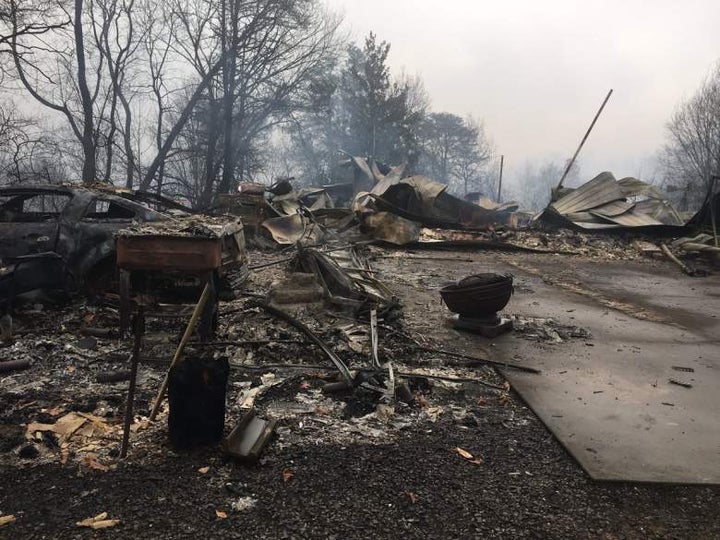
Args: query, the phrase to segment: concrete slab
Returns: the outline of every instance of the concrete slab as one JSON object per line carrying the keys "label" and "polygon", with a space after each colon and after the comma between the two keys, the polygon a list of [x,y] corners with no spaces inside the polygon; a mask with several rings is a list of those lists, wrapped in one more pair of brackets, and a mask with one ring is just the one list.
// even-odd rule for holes
{"label": "concrete slab", "polygon": [[[713,484],[720,484],[720,277],[690,278],[668,268],[638,263],[582,263],[562,258],[505,259],[513,265],[519,288],[507,311],[530,316],[551,317],[562,323],[590,328],[594,337],[589,346],[583,341],[549,345],[524,340],[510,334],[495,340],[497,355],[544,370],[540,376],[506,371],[507,379],[594,480]],[[692,384],[690,389],[668,383],[671,378]],[[673,371],[673,366],[693,368],[694,372]]]}

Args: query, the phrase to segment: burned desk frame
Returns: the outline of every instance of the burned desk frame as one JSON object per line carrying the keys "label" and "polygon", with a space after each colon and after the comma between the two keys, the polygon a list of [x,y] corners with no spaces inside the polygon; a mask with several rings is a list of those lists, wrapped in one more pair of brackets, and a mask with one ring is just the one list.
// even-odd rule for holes
{"label": "burned desk frame", "polygon": [[[154,278],[193,278],[199,280],[199,291],[207,284],[210,289],[210,295],[197,328],[202,340],[210,339],[213,333],[217,315],[217,279],[229,268],[242,266],[246,261],[244,238],[242,225],[238,221],[235,226],[214,237],[179,234],[120,234],[117,238],[117,264],[119,271],[120,329],[123,334],[128,330],[132,310],[131,291],[133,283],[141,285],[141,294],[155,296],[150,286]],[[146,312],[146,316],[184,316],[189,309],[172,310],[160,305],[158,310],[152,313]]]}

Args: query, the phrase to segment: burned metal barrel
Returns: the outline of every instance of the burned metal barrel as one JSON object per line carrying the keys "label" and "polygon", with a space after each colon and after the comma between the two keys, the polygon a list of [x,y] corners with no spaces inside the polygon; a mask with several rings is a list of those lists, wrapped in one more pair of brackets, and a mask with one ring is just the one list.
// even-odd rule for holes
{"label": "burned metal barrel", "polygon": [[442,288],[440,292],[442,299],[450,310],[463,316],[477,319],[492,316],[497,312],[502,310],[508,304],[513,292],[513,276],[509,274],[483,273],[466,277],[457,283]]}
{"label": "burned metal barrel", "polygon": [[174,449],[184,449],[218,443],[223,437],[225,418],[226,389],[229,372],[229,365],[227,359],[215,359],[211,357],[196,357],[187,359],[170,370],[168,393],[170,409],[168,423],[170,440]]}

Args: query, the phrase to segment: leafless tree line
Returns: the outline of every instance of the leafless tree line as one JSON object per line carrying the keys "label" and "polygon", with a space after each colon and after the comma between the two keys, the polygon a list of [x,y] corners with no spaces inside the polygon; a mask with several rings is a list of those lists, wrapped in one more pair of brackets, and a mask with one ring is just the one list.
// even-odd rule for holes
{"label": "leafless tree line", "polygon": [[391,164],[408,162],[410,172],[430,175],[458,192],[480,189],[493,151],[480,122],[452,114],[429,112],[429,100],[418,77],[392,77],[387,57],[391,46],[370,33],[363,48],[346,42],[338,35],[339,19],[317,0],[23,0],[0,0],[0,92],[22,106],[4,108],[0,118],[8,133],[0,132],[0,180],[16,182],[104,182],[181,197],[198,206],[209,206],[216,194],[236,191],[239,181],[267,173],[281,156],[288,174],[298,173],[311,183],[329,181],[330,169],[343,152],[369,156]]}
{"label": "leafless tree line", "polygon": [[[3,95],[14,97],[25,106],[1,111],[0,122],[10,130],[0,133],[0,142],[15,150],[15,180],[22,181],[22,169],[36,165],[31,148],[53,141],[55,162],[82,175],[59,178],[64,181],[123,183],[128,188],[154,189],[184,196],[197,204],[207,204],[215,192],[232,190],[253,164],[253,152],[267,134],[304,104],[313,78],[320,75],[326,58],[337,48],[335,36],[339,20],[324,10],[317,0],[97,0],[0,0],[0,61]],[[20,118],[39,117],[45,117],[41,125]]]}
{"label": "leafless tree line", "polygon": [[712,176],[720,174],[720,64],[718,64],[710,75],[701,85],[694,95],[680,104],[667,125],[667,142],[661,153],[661,161],[664,170],[663,179],[664,186],[681,210],[694,209],[703,200],[709,188]]}

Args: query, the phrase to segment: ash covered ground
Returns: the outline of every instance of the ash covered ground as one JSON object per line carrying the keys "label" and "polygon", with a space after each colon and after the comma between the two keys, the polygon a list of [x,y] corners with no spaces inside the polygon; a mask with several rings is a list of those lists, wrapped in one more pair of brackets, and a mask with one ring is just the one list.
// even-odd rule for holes
{"label": "ash covered ground", "polygon": [[[177,323],[148,321],[128,458],[120,461],[118,453],[127,382],[97,383],[98,374],[126,369],[132,340],[82,336],[82,327],[117,327],[117,311],[79,299],[61,307],[48,302],[31,303],[17,313],[13,340],[3,345],[2,354],[9,359],[31,358],[30,370],[0,375],[0,468],[0,516],[15,515],[15,522],[0,529],[0,538],[85,538],[100,534],[117,538],[157,537],[294,538],[478,538],[710,538],[720,536],[720,522],[715,515],[720,490],[712,487],[611,484],[592,481],[495,370],[417,349],[419,344],[472,355],[493,356],[492,341],[482,348],[453,329],[436,290],[457,278],[459,260],[469,267],[494,265],[497,253],[401,254],[376,250],[373,263],[381,280],[403,301],[402,316],[381,321],[379,356],[400,371],[427,374],[407,380],[414,397],[413,403],[389,402],[368,390],[325,395],[320,388],[336,376],[326,357],[295,330],[252,306],[250,295],[221,305],[217,341],[258,343],[214,346],[211,355],[227,358],[232,366],[227,396],[226,430],[230,430],[247,404],[279,420],[276,433],[258,463],[247,467],[224,456],[217,446],[189,452],[174,452],[168,443],[166,409],[154,424],[146,423],[150,408],[181,330]],[[368,364],[367,325],[336,312],[305,306],[294,312],[354,368]],[[591,333],[549,320],[524,318],[517,339],[536,340],[538,354],[552,354],[568,340],[593,341]],[[283,264],[256,272],[244,287],[245,293],[263,294],[285,274]],[[120,523],[100,533],[75,525],[79,521],[105,512]],[[28,435],[30,424],[56,425],[61,419],[81,425],[71,433],[43,431]],[[522,278],[516,280],[516,294],[533,294]],[[255,264],[278,259],[276,254],[253,254]],[[191,346],[188,355],[201,353]]]}

